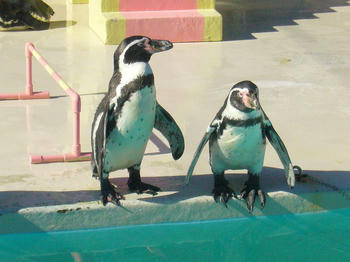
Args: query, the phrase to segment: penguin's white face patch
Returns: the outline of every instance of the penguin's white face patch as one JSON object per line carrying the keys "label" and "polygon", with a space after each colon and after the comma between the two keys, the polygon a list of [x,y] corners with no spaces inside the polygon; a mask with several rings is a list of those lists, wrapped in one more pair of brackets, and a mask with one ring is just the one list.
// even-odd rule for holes
{"label": "penguin's white face patch", "polygon": [[247,113],[240,110],[239,110],[230,104],[232,103],[227,103],[227,105],[222,114],[222,116],[228,118],[228,119],[245,120],[252,118],[256,118],[261,116],[262,112],[260,110],[256,110]]}
{"label": "penguin's white face patch", "polygon": [[124,73],[129,75],[136,74],[138,74],[136,76],[140,74],[144,74],[146,75],[152,73],[151,69],[148,63],[144,62],[125,63],[124,62],[126,53],[129,48],[134,45],[142,42],[146,40],[146,38],[141,38],[143,39],[136,40],[132,42],[128,45],[127,46],[121,54],[119,58],[119,69],[122,74],[123,77]]}
{"label": "penguin's white face patch", "polygon": [[146,39],[143,44],[144,44],[144,49],[150,53],[153,54],[154,52],[153,48],[150,46],[150,40],[148,39]]}
{"label": "penguin's white face patch", "polygon": [[115,100],[119,97],[124,86],[141,76],[146,76],[152,74],[153,74],[152,70],[149,64],[145,62],[137,62],[128,64],[123,62],[124,60],[126,51],[132,46],[139,43],[143,42],[149,39],[145,38],[141,38],[143,39],[139,39],[132,42],[128,45],[126,47],[122,53],[119,58],[119,69],[121,73],[121,79],[120,83],[116,88],[116,94],[117,96]]}
{"label": "penguin's white face patch", "polygon": [[243,88],[235,87],[237,88],[233,88],[230,93],[230,96],[233,91],[238,91],[241,95],[246,94],[250,93],[249,92],[248,88]]}

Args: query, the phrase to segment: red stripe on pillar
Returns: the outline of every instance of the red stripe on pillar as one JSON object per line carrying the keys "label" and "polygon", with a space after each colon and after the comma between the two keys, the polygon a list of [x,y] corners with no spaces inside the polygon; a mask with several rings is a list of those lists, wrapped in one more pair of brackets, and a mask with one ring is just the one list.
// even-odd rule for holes
{"label": "red stripe on pillar", "polygon": [[159,11],[151,12],[153,11],[143,12],[121,12],[126,19],[126,36],[139,35],[145,35],[157,39],[166,39],[174,42],[203,41],[204,37],[204,17],[196,10],[180,10],[178,11]]}
{"label": "red stripe on pillar", "polygon": [[119,5],[119,11],[149,11],[170,10],[178,10],[193,9],[197,9],[197,0],[120,0]]}

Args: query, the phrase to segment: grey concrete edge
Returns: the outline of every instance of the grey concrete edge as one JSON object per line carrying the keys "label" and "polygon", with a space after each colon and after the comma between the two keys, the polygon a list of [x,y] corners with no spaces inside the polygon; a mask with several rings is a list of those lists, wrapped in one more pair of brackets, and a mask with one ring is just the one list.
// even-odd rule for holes
{"label": "grey concrete edge", "polygon": [[268,216],[288,214],[294,214],[306,212],[315,212],[345,208],[349,208],[349,203],[348,192],[318,192],[299,194],[298,195],[281,191],[270,193],[267,194],[267,203],[265,209],[261,209],[257,199],[253,213],[249,215],[244,201],[236,199],[230,200],[227,208],[222,204],[215,203],[211,196],[201,196],[181,201],[167,202],[166,200],[162,202],[152,202],[152,200],[130,200],[122,201],[122,206],[117,206],[110,204],[103,206],[100,201],[78,203],[74,204],[27,208],[21,209],[13,213],[0,214],[0,234],[42,232],[86,229],[130,225],[151,224],[175,222],[185,222],[216,219],[235,218],[262,216]]}

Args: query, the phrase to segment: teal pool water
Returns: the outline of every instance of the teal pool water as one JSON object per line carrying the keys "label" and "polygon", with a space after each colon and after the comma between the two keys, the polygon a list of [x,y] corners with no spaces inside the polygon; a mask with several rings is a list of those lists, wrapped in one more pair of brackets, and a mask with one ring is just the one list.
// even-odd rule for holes
{"label": "teal pool water", "polygon": [[217,261],[350,261],[350,209],[340,209],[325,212],[301,214],[291,214],[276,216],[254,217],[184,223],[176,223],[117,227],[85,230],[18,234],[10,234],[0,235],[0,262],[15,261],[73,261],[77,262],[86,261]]}

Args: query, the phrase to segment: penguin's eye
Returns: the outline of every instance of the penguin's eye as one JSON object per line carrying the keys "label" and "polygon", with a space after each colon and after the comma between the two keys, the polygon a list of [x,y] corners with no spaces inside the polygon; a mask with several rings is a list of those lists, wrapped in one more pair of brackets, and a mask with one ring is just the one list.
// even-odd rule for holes
{"label": "penguin's eye", "polygon": [[238,92],[238,96],[240,97],[244,97],[243,96],[241,92]]}
{"label": "penguin's eye", "polygon": [[144,42],[140,42],[136,44],[138,45],[137,46],[144,48],[145,48],[145,46]]}

